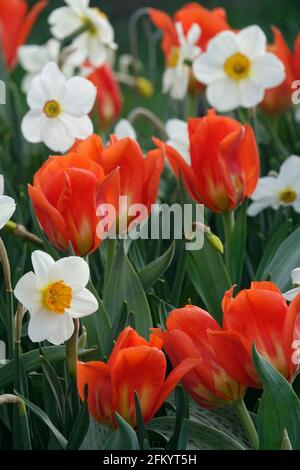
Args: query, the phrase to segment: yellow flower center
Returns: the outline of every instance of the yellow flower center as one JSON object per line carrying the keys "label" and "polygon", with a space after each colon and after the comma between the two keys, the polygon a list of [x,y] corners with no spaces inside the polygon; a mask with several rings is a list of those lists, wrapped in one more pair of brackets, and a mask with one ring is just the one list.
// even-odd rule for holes
{"label": "yellow flower center", "polygon": [[279,195],[280,201],[286,204],[288,204],[292,203],[296,200],[297,196],[297,193],[291,188],[287,188],[282,191],[281,191]]}
{"label": "yellow flower center", "polygon": [[[81,20],[83,24],[83,26],[89,33],[92,36],[97,34],[97,28],[91,19],[85,16],[82,16]],[[92,9],[98,16],[102,18],[107,19],[107,15],[98,8],[92,8]],[[98,29],[99,31],[99,26]]]}
{"label": "yellow flower center", "polygon": [[238,52],[230,56],[226,61],[224,65],[224,69],[226,73],[231,79],[236,80],[241,80],[246,78],[250,75],[251,67],[251,62],[247,56],[243,54]]}
{"label": "yellow flower center", "polygon": [[57,314],[63,314],[66,309],[70,308],[71,304],[72,296],[72,287],[68,286],[62,281],[58,281],[48,285],[47,287],[43,289],[42,294],[42,298],[44,306],[49,310],[54,312]]}
{"label": "yellow flower center", "polygon": [[56,118],[61,112],[61,107],[59,103],[55,100],[49,100],[51,101],[47,101],[44,106],[44,111],[47,117],[50,118]]}
{"label": "yellow flower center", "polygon": [[168,58],[168,67],[173,68],[175,68],[177,65],[179,58],[179,48],[177,47],[173,47]]}

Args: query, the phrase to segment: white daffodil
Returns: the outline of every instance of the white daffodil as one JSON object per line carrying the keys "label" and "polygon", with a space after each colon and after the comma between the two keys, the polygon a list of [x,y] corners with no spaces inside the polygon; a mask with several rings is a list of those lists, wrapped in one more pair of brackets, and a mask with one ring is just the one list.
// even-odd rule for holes
{"label": "white daffodil", "polygon": [[175,149],[184,159],[189,165],[191,165],[190,148],[190,144],[188,130],[188,126],[186,122],[178,119],[171,119],[166,122],[165,128],[168,138],[167,144]]}
{"label": "white daffodil", "polygon": [[288,301],[292,301],[300,292],[300,268],[295,268],[291,273],[292,283],[294,287],[290,290],[285,293],[283,293],[284,298]]}
{"label": "white daffodil", "polygon": [[0,229],[2,229],[6,224],[9,220],[15,211],[16,205],[14,199],[8,196],[4,195],[4,179],[2,175],[0,175]]}
{"label": "white daffodil", "polygon": [[82,258],[74,256],[66,257],[56,261],[45,252],[37,250],[32,255],[32,263],[34,270],[24,275],[18,282],[14,291],[15,296],[31,314],[28,329],[28,336],[34,342],[40,342],[46,340],[53,344],[58,345],[66,341],[72,336],[74,329],[73,319],[80,318],[94,313],[98,308],[97,300],[91,292],[85,288],[89,280],[90,274],[88,264]]}
{"label": "white daffodil", "polygon": [[254,25],[246,28],[237,33],[230,31],[223,31],[213,38],[208,44],[207,51],[193,62],[193,71],[196,79],[207,86],[206,94],[209,104],[221,112],[231,111],[241,106],[247,108],[257,106],[263,99],[265,90],[277,86],[285,80],[285,69],[283,63],[273,54],[267,51],[267,42],[265,34],[260,27]]}
{"label": "white daffodil", "polygon": [[261,211],[268,207],[272,207],[273,209],[277,209],[281,206],[292,206],[297,213],[300,213],[300,156],[291,156],[283,163],[277,176],[269,176],[260,178],[255,191],[250,198],[253,200],[248,209],[248,216],[256,216]]}
{"label": "white daffodil", "polygon": [[42,45],[24,45],[19,48],[18,53],[19,61],[23,69],[27,72],[22,82],[22,88],[23,92],[28,93],[33,80],[49,62],[54,62],[57,64],[61,63],[61,69],[66,77],[72,77],[75,67],[67,60],[62,60],[63,58],[67,59],[68,57],[67,49],[60,50],[60,42],[52,38]]}
{"label": "white daffodil", "polygon": [[122,139],[128,137],[132,139],[137,140],[137,138],[135,130],[130,122],[126,119],[123,119],[119,120],[114,129],[114,134],[119,138],[117,139]]}
{"label": "white daffodil", "polygon": [[96,87],[88,80],[82,77],[73,77],[67,80],[56,64],[52,62],[44,67],[41,73],[33,81],[27,96],[27,102],[30,108],[29,112],[24,116],[21,127],[23,134],[26,140],[33,143],[44,142],[51,150],[59,152],[66,152],[74,143],[76,139],[84,139],[93,133],[93,125],[91,120],[88,115],[94,104],[96,96]]}
{"label": "white daffodil", "polygon": [[114,41],[114,31],[106,15],[97,8],[89,8],[89,0],[65,0],[66,6],[54,10],[50,15],[48,20],[51,28],[51,32],[55,38],[61,40],[78,32],[78,36],[71,43],[70,48],[74,50],[74,61],[79,66],[88,60],[96,67],[99,67],[105,63],[107,59],[107,54],[110,49],[115,50],[117,47]]}
{"label": "white daffodil", "polygon": [[176,100],[181,100],[186,96],[189,83],[192,64],[201,53],[201,49],[196,45],[201,35],[201,30],[198,24],[193,23],[186,36],[184,35],[182,24],[178,21],[175,25],[177,33],[179,45],[178,47],[174,47],[171,53],[168,65],[163,75],[163,93],[169,93],[172,98]]}

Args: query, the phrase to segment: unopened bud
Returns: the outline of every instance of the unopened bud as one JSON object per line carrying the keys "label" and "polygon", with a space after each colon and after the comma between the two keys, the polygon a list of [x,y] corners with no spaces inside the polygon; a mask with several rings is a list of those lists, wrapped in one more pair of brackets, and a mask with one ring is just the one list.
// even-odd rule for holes
{"label": "unopened bud", "polygon": [[207,234],[207,239],[211,246],[218,252],[222,254],[224,253],[224,247],[222,242],[218,236],[211,232]]}
{"label": "unopened bud", "polygon": [[140,95],[146,98],[149,98],[153,96],[154,94],[154,88],[151,82],[147,79],[143,77],[138,77],[136,80],[136,88]]}

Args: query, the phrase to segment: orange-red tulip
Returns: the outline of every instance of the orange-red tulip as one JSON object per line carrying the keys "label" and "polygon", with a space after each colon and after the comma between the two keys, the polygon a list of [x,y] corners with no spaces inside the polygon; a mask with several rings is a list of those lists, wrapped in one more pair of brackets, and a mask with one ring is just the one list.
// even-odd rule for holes
{"label": "orange-red tulip", "polygon": [[28,5],[26,0],[0,0],[0,46],[2,43],[2,49],[4,54],[4,58],[8,69],[12,69],[16,61],[18,48],[25,42],[37,18],[41,12],[46,6],[48,2],[45,0],[38,1],[28,13]]}
{"label": "orange-red tulip", "polygon": [[162,30],[163,34],[162,45],[162,49],[167,63],[173,48],[178,46],[178,40],[175,25],[176,22],[182,22],[184,33],[186,34],[194,22],[201,27],[201,36],[198,45],[203,49],[205,49],[209,40],[222,31],[230,29],[230,27],[227,22],[226,13],[223,8],[217,8],[211,11],[197,3],[189,3],[175,13],[172,19],[166,12],[151,8],[149,10],[149,15],[155,26]]}
{"label": "orange-red tulip", "polygon": [[78,391],[82,400],[84,399],[84,391],[86,384],[88,388],[88,408],[95,420],[116,428],[115,412],[119,413],[124,419],[134,427],[136,422],[134,393],[137,392],[140,402],[142,414],[145,422],[149,421],[160,408],[168,396],[180,381],[184,375],[188,373],[198,364],[199,360],[193,359],[182,361],[165,379],[166,371],[166,358],[160,349],[161,345],[159,338],[152,336],[149,343],[141,337],[132,328],[127,327],[118,337],[108,363],[95,361],[84,363],[78,361],[77,374]]}
{"label": "orange-red tulip", "polygon": [[210,314],[204,310],[195,306],[188,305],[186,307],[174,310],[170,314],[166,323],[167,329],[164,333],[157,329],[153,331],[164,340],[163,347],[171,361],[172,365],[175,366],[183,360],[191,360],[191,358],[197,358],[201,359],[199,365],[186,375],[182,381],[184,386],[196,402],[205,407],[213,407],[231,404],[239,399],[244,395],[245,389],[227,373],[223,367],[210,342],[210,338],[207,334],[208,330],[220,331],[220,327]]}
{"label": "orange-red tulip", "polygon": [[111,125],[120,115],[122,108],[122,97],[120,87],[112,69],[107,63],[100,67],[101,68],[96,69],[86,77],[97,87],[97,104],[98,112],[101,128],[105,128]]}
{"label": "orange-red tulip", "polygon": [[96,216],[96,201],[100,197],[101,183],[105,183],[105,174],[102,167],[88,158],[75,153],[71,153],[65,157],[59,156],[50,157],[42,166],[34,176],[33,186],[29,185],[29,195],[37,217],[46,235],[56,248],[65,251],[69,251],[69,243],[71,242],[75,253],[83,256],[95,250],[101,242],[96,235],[96,228],[100,218]]}
{"label": "orange-red tulip", "polygon": [[150,151],[145,159],[137,142],[129,138],[118,140],[114,138],[108,146],[104,148],[100,137],[94,135],[85,140],[78,142],[66,156],[58,156],[50,157],[38,171],[34,177],[33,186],[29,185],[29,194],[37,217],[45,233],[54,246],[63,251],[68,251],[70,241],[76,254],[85,255],[94,251],[99,245],[101,241],[97,235],[97,226],[102,217],[95,214],[100,204],[110,204],[114,206],[118,220],[125,217],[125,228],[135,217],[128,217],[127,213],[120,213],[119,200],[120,196],[128,196],[128,206],[135,204],[143,204],[150,214],[151,206],[155,201],[161,174],[164,164],[163,158],[159,150]]}
{"label": "orange-red tulip", "polygon": [[245,198],[251,196],[255,189],[259,175],[259,162],[258,151],[254,132],[249,125],[244,125],[229,117],[219,116],[212,109],[204,118],[191,118],[188,122],[188,128],[190,144],[191,164],[190,166],[175,149],[155,139],[153,140],[168,158],[177,178],[181,173],[190,196],[197,202],[202,203],[213,211],[218,212],[224,212],[234,209],[242,203]]}
{"label": "orange-red tulip", "polygon": [[253,282],[250,289],[243,290],[236,297],[232,298],[233,288],[226,292],[223,301],[223,331],[208,331],[209,339],[220,361],[227,372],[238,381],[246,386],[259,387],[260,383],[252,362],[252,347],[254,342],[258,352],[262,355],[288,380],[292,378],[297,366],[292,360],[293,349],[292,344],[295,339],[297,318],[300,319],[300,298],[299,294],[288,306],[279,289],[272,282]]}
{"label": "orange-red tulip", "polygon": [[285,81],[279,86],[266,91],[263,102],[261,103],[261,107],[270,114],[274,114],[288,110],[292,104],[292,94],[294,91],[292,84],[295,80],[300,79],[300,33],[298,36],[295,43],[294,55],[286,43],[281,31],[278,28],[274,27],[272,29],[274,37],[274,43],[269,46],[268,50],[276,55],[284,64],[286,76]]}
{"label": "orange-red tulip", "polygon": [[[111,203],[119,212],[119,196],[127,196],[128,200],[128,206],[135,204],[143,204],[149,212],[156,198],[161,174],[164,167],[164,160],[159,150],[149,151],[145,159],[138,143],[134,139],[127,138],[119,140],[112,138],[110,144],[106,147],[102,146],[101,140],[98,136],[94,135],[83,141],[78,143],[74,150],[86,157],[91,159],[101,165],[107,175],[118,167],[120,171],[115,174],[114,183],[114,191],[109,191],[101,202]],[[119,218],[123,217],[123,214],[119,214]],[[132,220],[128,218],[128,223]]]}

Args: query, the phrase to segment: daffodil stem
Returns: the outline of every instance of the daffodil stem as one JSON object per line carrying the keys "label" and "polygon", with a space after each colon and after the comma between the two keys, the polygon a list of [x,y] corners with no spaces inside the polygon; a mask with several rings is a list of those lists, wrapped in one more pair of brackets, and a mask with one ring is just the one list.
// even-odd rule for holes
{"label": "daffodil stem", "polygon": [[107,245],[106,260],[104,278],[104,293],[108,287],[109,280],[112,268],[114,258],[116,250],[116,241],[117,240],[108,238],[107,241]]}
{"label": "daffodil stem", "polygon": [[234,213],[235,212],[232,211],[228,212],[224,212],[222,215],[225,237],[225,263],[228,274],[232,280],[231,254],[232,244],[232,238],[234,226]]}
{"label": "daffodil stem", "polygon": [[13,357],[14,343],[14,298],[11,279],[11,270],[8,255],[3,241],[0,236],[0,261],[2,265],[4,276],[5,287],[6,291],[7,305],[7,315],[8,337],[7,341],[8,345],[8,357],[11,358]]}
{"label": "daffodil stem", "polygon": [[246,433],[248,438],[251,445],[254,450],[258,450],[259,448],[259,440],[258,435],[256,429],[245,404],[243,398],[242,398],[236,402],[235,403],[235,407],[239,416],[242,425]]}
{"label": "daffodil stem", "polygon": [[73,319],[74,325],[74,331],[72,335],[66,343],[66,356],[67,368],[70,378],[75,380],[77,375],[77,364],[78,354],[77,347],[78,341],[79,323],[79,319]]}

